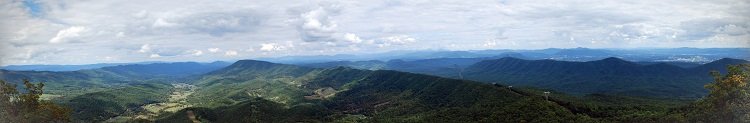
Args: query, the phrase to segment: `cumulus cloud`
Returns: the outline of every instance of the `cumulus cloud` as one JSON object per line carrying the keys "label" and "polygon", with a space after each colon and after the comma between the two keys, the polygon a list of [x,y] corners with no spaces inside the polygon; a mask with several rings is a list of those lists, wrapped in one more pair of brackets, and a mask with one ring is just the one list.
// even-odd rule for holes
{"label": "cumulus cloud", "polygon": [[331,20],[331,16],[337,15],[339,10],[335,4],[330,6],[320,6],[307,12],[303,13],[299,15],[299,23],[298,27],[299,34],[302,40],[310,42],[319,41],[334,41],[333,35],[336,31],[337,23]]}
{"label": "cumulus cloud", "polygon": [[300,14],[297,18],[297,30],[302,41],[313,42],[323,42],[329,44],[341,41],[353,43],[358,43],[362,42],[362,39],[354,33],[348,33],[340,32],[337,22],[333,20],[334,16],[339,15],[342,10],[340,5],[336,3],[330,3],[328,4],[319,5],[310,10]]}
{"label": "cumulus cloud", "polygon": [[489,48],[497,46],[497,41],[493,40],[488,40],[486,41],[481,45],[485,47],[491,47]]}
{"label": "cumulus cloud", "polygon": [[263,43],[265,44],[261,44],[261,48],[258,50],[265,51],[272,51],[276,49],[276,45],[278,44],[272,43]]}
{"label": "cumulus cloud", "polygon": [[137,51],[140,53],[144,53],[151,52],[151,45],[149,44],[144,44],[142,45],[141,45],[140,49]]}
{"label": "cumulus cloud", "polygon": [[[205,12],[190,14],[183,16],[163,18],[156,18],[151,26],[153,28],[159,30],[153,33],[161,34],[170,32],[175,33],[197,33],[208,34],[212,36],[222,36],[227,33],[247,32],[255,30],[266,18],[265,16],[251,12],[253,10],[237,10],[233,11]],[[142,15],[136,14],[140,16]]]}
{"label": "cumulus cloud", "polygon": [[741,21],[741,19],[717,19],[705,18],[703,19],[695,19],[681,22],[680,25],[682,32],[679,36],[681,39],[688,40],[699,40],[704,39],[723,34],[725,34],[728,36],[735,36],[746,35],[750,34],[750,24],[745,21]]}
{"label": "cumulus cloud", "polygon": [[[319,55],[370,52],[381,52],[400,49],[430,49],[443,48],[453,50],[503,48],[521,49],[528,48],[574,47],[615,48],[642,47],[749,47],[748,42],[750,26],[750,3],[742,0],[714,1],[647,0],[621,1],[598,1],[580,0],[558,1],[491,0],[461,1],[377,1],[373,0],[357,1],[299,1],[289,0],[267,1],[182,1],[115,0],[111,1],[35,1],[36,9],[19,1],[0,1],[0,65],[45,63],[50,64],[75,64],[105,62],[132,62],[152,60],[152,56],[162,61],[198,61],[231,60],[260,57],[266,54],[303,55]],[[227,57],[229,51],[260,52],[256,53],[238,54],[234,57]],[[88,58],[96,58],[101,60],[83,60]]]}
{"label": "cumulus cloud", "polygon": [[197,32],[202,32],[207,33],[213,36],[221,36],[227,33],[242,32],[246,32],[255,30],[266,18],[265,16],[257,14],[252,12],[247,12],[253,10],[237,10],[239,11],[225,12],[212,12],[195,14],[181,19],[182,23],[186,25],[189,30]]}
{"label": "cumulus cloud", "polygon": [[221,49],[219,48],[208,48],[207,50],[212,53],[215,53],[219,51]]}
{"label": "cumulus cloud", "polygon": [[123,32],[118,32],[115,36],[115,37],[120,38],[121,38],[125,37],[125,33]]}
{"label": "cumulus cloud", "polygon": [[157,54],[151,54],[150,53],[149,58],[158,58],[163,57],[161,55]]}
{"label": "cumulus cloud", "polygon": [[175,23],[169,22],[163,19],[164,18],[159,18],[157,19],[156,19],[152,25],[152,27],[156,28],[169,27],[174,27],[178,25]]}
{"label": "cumulus cloud", "polygon": [[233,50],[228,50],[230,51],[226,51],[224,55],[227,56],[237,56],[238,54],[238,52]]}
{"label": "cumulus cloud", "polygon": [[263,43],[259,49],[261,51],[277,51],[286,50],[287,48],[287,46],[282,45],[275,43]]}
{"label": "cumulus cloud", "polygon": [[81,33],[86,30],[86,27],[78,26],[75,26],[65,29],[59,31],[56,36],[49,40],[50,43],[58,43],[65,42],[73,40],[81,35],[80,33]]}
{"label": "cumulus cloud", "polygon": [[392,36],[380,38],[375,40],[371,40],[371,41],[367,43],[376,45],[379,47],[386,47],[394,45],[404,45],[417,42],[416,41],[416,39],[407,35],[395,35],[397,36]]}
{"label": "cumulus cloud", "polygon": [[355,43],[361,43],[362,41],[362,39],[356,35],[351,33],[347,33],[344,35],[344,39],[347,41]]}
{"label": "cumulus cloud", "polygon": [[195,56],[199,56],[203,55],[203,51],[199,50],[188,50],[187,53],[192,55]]}

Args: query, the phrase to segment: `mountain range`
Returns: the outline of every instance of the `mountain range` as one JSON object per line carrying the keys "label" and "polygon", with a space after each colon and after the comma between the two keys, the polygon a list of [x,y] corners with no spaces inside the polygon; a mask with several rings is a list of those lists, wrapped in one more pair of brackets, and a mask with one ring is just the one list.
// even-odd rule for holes
{"label": "mountain range", "polygon": [[[695,99],[707,93],[703,86],[712,80],[707,71],[714,70],[725,71],[726,65],[748,63],[744,60],[726,58],[691,67],[681,67],[666,63],[636,63],[613,57],[590,61],[529,60],[517,58],[527,56],[519,53],[502,53],[491,57],[469,58],[436,58],[412,60],[366,61],[346,61],[299,64],[284,64],[253,60],[240,60],[231,64],[224,62],[204,63],[186,62],[122,65],[83,70],[55,72],[49,71],[22,71],[0,70],[0,79],[12,82],[28,79],[35,82],[45,82],[45,94],[60,97],[52,100],[73,108],[73,118],[82,122],[132,122],[138,120],[161,122],[182,122],[196,120],[210,122],[461,122],[467,121],[488,122],[591,122],[613,121],[620,122],[641,122],[661,119],[661,115],[651,114],[636,114],[644,119],[629,119],[633,112],[669,112],[668,108],[685,104],[674,99]],[[190,85],[192,89],[184,90],[181,84]],[[548,97],[550,92],[556,96]]]}
{"label": "mountain range", "polygon": [[722,59],[696,67],[690,68],[684,68],[664,63],[647,65],[643,65],[616,58],[608,58],[596,61],[580,62],[574,62],[547,60],[526,60],[514,58],[502,58],[500,59],[483,61],[470,66],[466,68],[464,74],[466,79],[488,82],[494,82],[517,86],[530,86],[540,88],[547,88],[568,93],[579,94],[601,93],[634,96],[668,97],[691,98],[696,98],[704,96],[707,92],[702,86],[714,80],[708,73],[712,70],[726,71],[726,65],[735,64],[748,63],[748,61],[728,58]]}
{"label": "mountain range", "polygon": [[302,66],[322,68],[328,68],[338,66],[345,66],[362,69],[371,69],[375,70],[382,69],[419,73],[461,79],[466,79],[490,83],[499,83],[517,86],[529,86],[539,88],[547,88],[573,94],[584,94],[601,93],[634,96],[664,97],[697,98],[705,96],[706,90],[702,87],[713,79],[707,74],[713,70],[725,71],[726,65],[748,63],[746,60],[726,58],[704,64],[686,65],[675,62],[641,63],[626,61],[619,58],[611,57],[598,60],[584,62],[548,60],[527,60],[511,57],[501,58],[446,58],[415,60],[414,61],[392,60],[387,62],[373,61],[346,61],[304,64]]}
{"label": "mountain range", "polygon": [[[185,109],[195,113],[204,120],[215,122],[331,122],[346,120],[361,120],[377,122],[398,122],[473,121],[502,122],[526,121],[537,122],[547,122],[562,119],[587,121],[586,117],[574,115],[566,109],[553,103],[545,103],[542,98],[522,95],[502,87],[463,80],[452,79],[426,75],[386,70],[364,70],[341,67],[319,69],[251,60],[241,60],[227,67],[202,76],[204,78],[192,83],[202,88],[187,98],[199,107],[210,107],[202,109]],[[185,110],[156,121],[163,122],[189,121]],[[534,115],[549,115],[547,114],[531,114],[526,110],[544,110],[557,115],[553,117],[539,118]],[[238,114],[248,115],[259,118],[241,118]],[[511,115],[521,115],[516,117]]]}
{"label": "mountain range", "polygon": [[313,56],[286,56],[274,58],[260,58],[258,59],[277,63],[298,64],[304,64],[341,61],[368,61],[373,60],[386,61],[399,59],[407,61],[426,59],[451,58],[498,58],[509,55],[504,54],[513,54],[511,57],[533,60],[550,59],[564,61],[589,61],[602,59],[610,57],[617,57],[626,60],[636,62],[685,62],[702,64],[724,58],[728,58],[750,60],[750,48],[644,48],[622,49],[601,49],[583,48],[579,47],[577,48],[556,48],[524,50],[508,49],[475,50],[461,51],[435,50],[399,51],[393,51],[381,53],[375,53],[358,55],[348,54]]}

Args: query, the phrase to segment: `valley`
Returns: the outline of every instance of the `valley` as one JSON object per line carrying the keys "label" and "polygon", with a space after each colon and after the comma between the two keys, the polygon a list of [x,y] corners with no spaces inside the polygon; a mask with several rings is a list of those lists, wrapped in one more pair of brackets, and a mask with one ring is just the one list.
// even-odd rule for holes
{"label": "valley", "polygon": [[143,105],[136,110],[131,113],[124,113],[125,115],[112,118],[103,122],[117,122],[140,121],[152,121],[158,118],[159,115],[170,113],[174,113],[178,111],[193,106],[187,102],[186,97],[194,93],[197,87],[193,85],[182,83],[173,83],[171,90],[167,99],[165,102],[160,102],[148,104]]}

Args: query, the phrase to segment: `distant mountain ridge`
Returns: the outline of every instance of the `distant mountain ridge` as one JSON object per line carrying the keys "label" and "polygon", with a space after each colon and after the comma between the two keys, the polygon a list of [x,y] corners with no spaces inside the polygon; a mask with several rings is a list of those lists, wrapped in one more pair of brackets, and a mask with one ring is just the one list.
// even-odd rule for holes
{"label": "distant mountain ridge", "polygon": [[[668,64],[660,64],[642,65],[617,58],[611,57],[597,61],[579,62],[558,61],[550,60],[526,60],[514,58],[504,58],[493,60],[488,60],[477,63],[466,68],[464,74],[465,78],[468,79],[486,82],[497,82],[511,85],[530,86],[534,87],[547,88],[570,93],[605,93],[638,96],[676,97],[693,98],[704,96],[706,92],[703,86],[713,80],[707,73],[711,70],[725,71],[726,65],[731,64],[748,63],[748,61],[735,59],[726,58],[693,68],[683,68]],[[446,75],[449,76],[456,77],[456,75]]]}
{"label": "distant mountain ridge", "polygon": [[[0,79],[15,84],[20,85],[23,80],[27,79],[32,82],[41,82],[45,83],[45,92],[52,94],[70,94],[74,95],[91,91],[97,91],[109,88],[122,86],[143,81],[153,80],[168,81],[183,81],[191,76],[199,75],[225,67],[230,64],[225,62],[202,63],[190,62],[181,62],[177,63],[164,63],[144,64],[122,65],[106,67],[95,69],[91,69],[72,71],[62,71],[58,72],[50,71],[22,71],[0,70]],[[72,92],[69,90],[79,90]]]}
{"label": "distant mountain ridge", "polygon": [[100,70],[112,72],[122,75],[124,75],[135,78],[142,78],[165,77],[171,77],[175,78],[184,77],[192,75],[198,75],[210,72],[227,66],[232,63],[223,62],[199,63],[195,62],[174,62],[170,63],[162,63],[142,64],[122,65],[99,68],[94,70]]}
{"label": "distant mountain ridge", "polygon": [[127,63],[102,63],[98,64],[77,65],[12,65],[1,67],[0,68],[1,69],[19,71],[73,71],[87,69],[93,69],[111,66],[124,65],[129,64]]}
{"label": "distant mountain ridge", "polygon": [[426,59],[451,58],[471,58],[494,57],[504,54],[517,54],[521,56],[509,56],[519,58],[535,60],[542,59],[552,59],[566,61],[589,61],[601,59],[609,57],[618,57],[629,61],[644,62],[680,62],[697,63],[701,64],[716,60],[723,58],[729,58],[750,60],[750,48],[644,48],[622,49],[598,49],[577,47],[579,48],[559,48],[537,49],[526,50],[502,49],[480,50],[457,51],[443,50],[396,51],[380,53],[358,55],[348,54],[341,54],[329,56],[287,56],[276,58],[261,58],[264,60],[278,63],[297,64],[305,64],[340,61],[368,61],[373,60],[386,61],[400,59],[407,61]]}

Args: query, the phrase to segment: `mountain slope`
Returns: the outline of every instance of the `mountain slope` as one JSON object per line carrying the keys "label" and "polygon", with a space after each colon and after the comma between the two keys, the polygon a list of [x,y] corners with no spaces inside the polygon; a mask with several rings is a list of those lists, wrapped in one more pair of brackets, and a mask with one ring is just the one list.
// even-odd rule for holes
{"label": "mountain slope", "polygon": [[163,63],[143,64],[123,65],[108,67],[104,67],[100,69],[93,69],[96,70],[110,72],[125,76],[132,78],[140,78],[144,79],[149,78],[156,78],[160,77],[177,78],[184,77],[192,75],[198,75],[206,73],[228,66],[231,63],[223,62],[202,63],[192,62],[175,62],[173,63]]}
{"label": "mountain slope", "polygon": [[[126,85],[127,83],[148,80],[158,79],[163,81],[186,78],[187,76],[203,74],[229,65],[225,62],[202,63],[188,62],[179,62],[177,63],[165,63],[143,64],[122,65],[118,66],[105,67],[97,69],[92,69],[73,71],[63,71],[59,72],[43,71],[18,71],[0,70],[0,79],[10,82],[22,82],[23,79],[28,79],[33,82],[43,82],[47,85],[45,89],[48,93],[65,95],[70,93],[79,94],[92,91],[96,91],[103,88],[115,87],[121,85]],[[75,90],[74,93],[69,91]]]}
{"label": "mountain slope", "polygon": [[[273,112],[277,112],[281,115],[301,105],[322,105],[322,107],[312,108],[316,111],[329,111],[334,112],[323,119],[313,119],[328,122],[351,118],[374,122],[422,122],[445,121],[463,122],[468,121],[503,122],[542,122],[591,120],[584,116],[574,114],[563,107],[551,102],[546,102],[541,97],[520,95],[506,88],[464,80],[459,80],[419,74],[385,70],[370,71],[340,67],[325,69],[317,69],[258,61],[243,60],[221,70],[207,74],[200,80],[195,82],[201,89],[189,97],[189,102],[193,103],[200,107],[208,107],[212,113],[203,115],[223,117],[250,114],[254,112],[236,114],[231,112],[238,111],[252,111],[254,107],[264,107],[265,103],[258,103],[258,99],[275,102],[268,105],[281,105],[286,108],[273,108]],[[176,114],[160,120],[166,122],[174,120],[185,120],[185,114]],[[224,120],[214,120],[214,122],[221,122]],[[297,123],[299,119],[291,119]],[[251,121],[249,120],[237,119],[241,121]],[[246,103],[248,101],[257,103]]]}
{"label": "mountain slope", "polygon": [[[749,62],[745,60],[728,58],[724,58],[708,63],[704,64],[700,66],[692,68],[693,71],[696,72],[703,72],[712,71],[714,70],[719,71],[723,73],[726,73],[727,69],[726,70],[727,66],[728,65],[745,64],[750,63],[750,62]],[[705,73],[706,75],[709,73]]]}
{"label": "mountain slope", "polygon": [[704,85],[712,80],[707,74],[709,70],[720,69],[728,64],[745,63],[748,61],[724,59],[694,68],[683,68],[667,64],[659,64],[643,65],[615,58],[608,58],[596,61],[582,62],[552,61],[554,60],[525,60],[513,58],[502,58],[500,59],[482,61],[466,68],[465,78],[485,82],[497,82],[506,84],[547,88],[569,93],[583,94],[596,93],[604,93],[637,96],[668,97],[697,98],[705,95]]}
{"label": "mountain slope", "polygon": [[362,114],[373,117],[375,122],[463,122],[470,121],[493,122],[520,122],[524,121],[535,122],[553,122],[560,120],[574,121],[586,118],[574,115],[569,111],[553,103],[544,101],[540,98],[535,98],[517,94],[505,88],[501,88],[487,84],[482,84],[469,81],[443,78],[425,75],[383,70],[374,71],[369,75],[356,80],[354,85],[344,91],[337,93],[334,98],[326,101],[327,106],[333,109],[347,113]]}
{"label": "mountain slope", "polygon": [[100,63],[98,64],[74,65],[12,65],[0,67],[0,69],[19,71],[73,71],[87,69],[93,69],[112,66],[123,65],[130,64],[128,63]]}
{"label": "mountain slope", "polygon": [[[458,71],[463,68],[473,64],[485,60],[489,60],[497,57],[483,57],[481,58],[436,58],[430,59],[408,60],[404,60],[398,59],[394,60],[390,60],[386,62],[380,61],[347,61],[325,62],[321,63],[299,64],[302,66],[317,68],[333,68],[341,66],[354,68],[358,69],[377,70],[394,70],[407,72],[420,73],[439,75],[446,75]],[[520,56],[522,55],[509,53],[507,54],[499,55],[498,58],[501,56]]]}
{"label": "mountain slope", "polygon": [[252,98],[261,96],[273,101],[281,103],[296,103],[302,100],[294,97],[301,97],[305,95],[304,91],[298,87],[301,86],[299,79],[304,78],[303,75],[310,73],[316,72],[314,68],[301,67],[293,65],[279,64],[262,61],[250,60],[240,60],[229,66],[203,75],[197,80],[192,83],[202,88],[198,90],[188,99],[197,105],[207,107],[215,107],[235,103]]}
{"label": "mountain slope", "polygon": [[72,117],[78,120],[89,122],[98,122],[106,120],[112,117],[118,116],[130,112],[135,109],[139,109],[143,105],[151,103],[165,101],[166,97],[170,90],[171,86],[167,84],[155,82],[148,83],[134,83],[122,88],[113,89],[104,91],[89,93],[74,97],[68,101],[63,103],[73,109]]}

